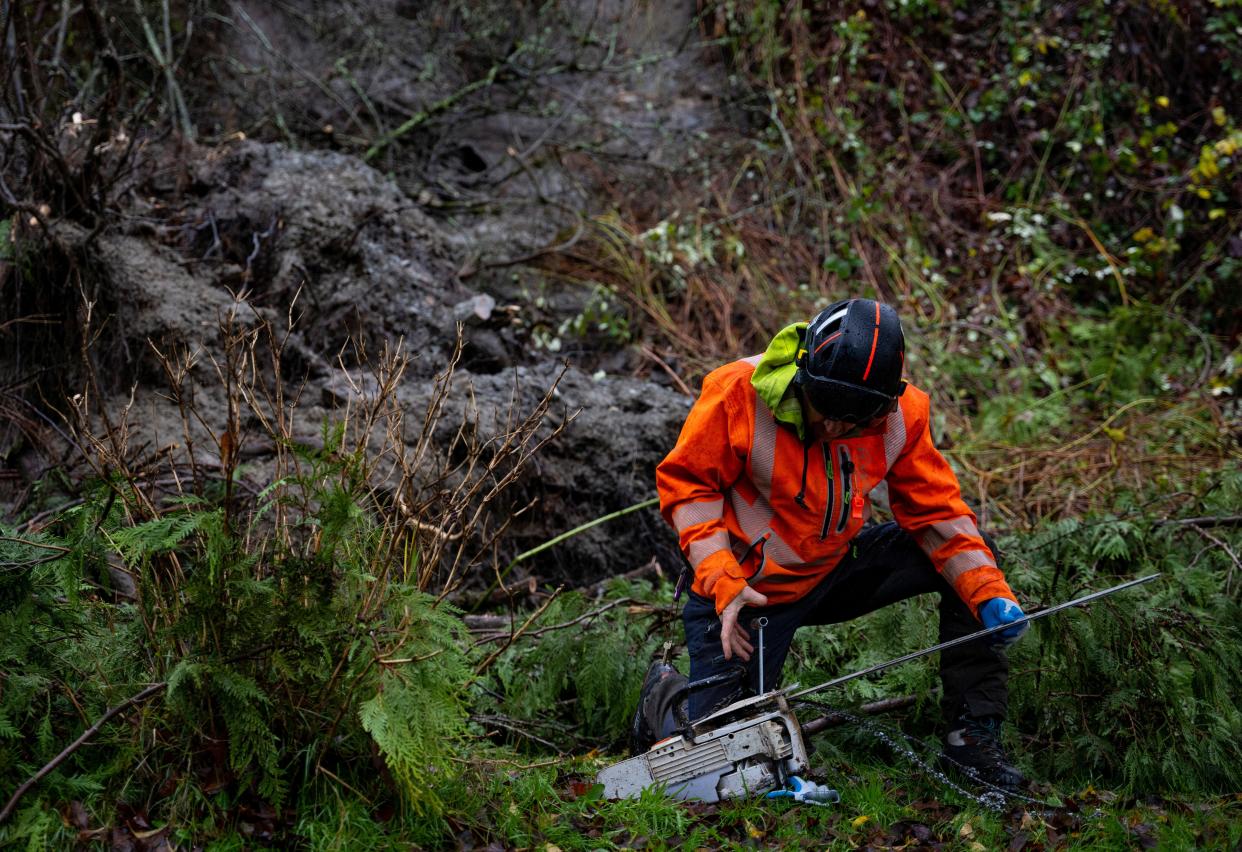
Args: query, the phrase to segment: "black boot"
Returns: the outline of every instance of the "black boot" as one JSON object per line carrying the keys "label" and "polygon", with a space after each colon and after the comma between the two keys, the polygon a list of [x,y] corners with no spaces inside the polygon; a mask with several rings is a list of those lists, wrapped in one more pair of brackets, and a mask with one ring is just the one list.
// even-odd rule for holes
{"label": "black boot", "polygon": [[1019,770],[1012,765],[1000,741],[1002,718],[997,716],[977,717],[962,715],[953,724],[953,729],[946,735],[942,763],[971,777],[1009,792],[1019,792],[1025,785],[1025,779]]}
{"label": "black boot", "polygon": [[631,726],[630,749],[632,755],[644,754],[655,743],[688,726],[687,706],[688,696],[688,680],[675,667],[657,660],[651,664],[645,677],[638,704]]}

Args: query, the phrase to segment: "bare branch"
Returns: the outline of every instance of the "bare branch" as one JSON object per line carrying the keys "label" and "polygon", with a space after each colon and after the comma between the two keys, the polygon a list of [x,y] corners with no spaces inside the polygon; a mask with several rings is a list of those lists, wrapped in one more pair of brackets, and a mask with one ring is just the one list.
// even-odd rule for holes
{"label": "bare branch", "polygon": [[0,812],[0,823],[4,822],[13,812],[23,795],[40,780],[53,771],[114,717],[130,707],[138,704],[155,695],[167,687],[166,681],[149,686],[120,704],[108,710],[103,716],[87,729],[76,739],[20,786],[13,794]]}

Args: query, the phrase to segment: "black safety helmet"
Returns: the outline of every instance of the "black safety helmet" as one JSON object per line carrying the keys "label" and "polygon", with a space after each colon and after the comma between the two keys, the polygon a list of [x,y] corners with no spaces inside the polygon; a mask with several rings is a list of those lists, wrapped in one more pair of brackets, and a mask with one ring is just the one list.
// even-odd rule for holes
{"label": "black safety helmet", "polygon": [[892,307],[862,298],[838,302],[823,310],[809,323],[797,355],[795,382],[811,405],[827,419],[859,424],[867,422],[889,411],[903,392],[904,336],[896,313]]}

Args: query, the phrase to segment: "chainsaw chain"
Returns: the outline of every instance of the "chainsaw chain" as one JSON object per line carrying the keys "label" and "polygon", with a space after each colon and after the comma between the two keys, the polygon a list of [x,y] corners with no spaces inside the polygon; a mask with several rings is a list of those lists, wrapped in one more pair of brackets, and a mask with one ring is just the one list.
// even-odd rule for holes
{"label": "chainsaw chain", "polygon": [[[806,703],[831,712],[862,727],[930,776],[961,795],[997,813],[1002,813],[1008,801],[1019,801],[1038,806],[1040,816],[1049,816],[1064,808],[995,785],[980,776],[976,770],[942,753],[940,757],[956,766],[976,783],[990,789],[980,794],[972,793],[950,779],[945,773],[922,758],[915,752],[915,748],[926,749],[926,743],[903,731],[888,729],[871,720],[853,715],[819,702],[804,699],[799,703]],[[1094,819],[1104,813],[1097,808],[1093,814],[1083,816]],[[898,743],[896,738],[904,739],[910,745],[904,746]]]}
{"label": "chainsaw chain", "polygon": [[941,770],[919,756],[912,748],[902,746],[892,735],[896,734],[921,746],[921,742],[899,731],[891,732],[868,720],[842,713],[842,717],[859,725],[878,739],[884,742],[894,751],[900,754],[931,777],[968,799],[973,800],[985,808],[997,813],[1002,813],[1005,807],[1007,792],[1000,788],[995,788],[981,794],[975,794],[954,782]]}

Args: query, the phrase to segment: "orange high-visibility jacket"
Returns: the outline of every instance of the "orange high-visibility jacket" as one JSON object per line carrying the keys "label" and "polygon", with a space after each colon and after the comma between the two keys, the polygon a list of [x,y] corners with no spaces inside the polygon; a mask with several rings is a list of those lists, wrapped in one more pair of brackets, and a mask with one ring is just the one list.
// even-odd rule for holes
{"label": "orange high-visibility jacket", "polygon": [[978,530],[975,516],[962,500],[956,476],[931,440],[928,394],[910,385],[900,398],[898,407],[879,423],[827,441],[815,435],[812,429],[805,447],[795,428],[778,421],[750,382],[761,355],[722,366],[705,377],[701,394],[688,416],[675,447],[656,469],[662,516],[677,530],[682,548],[694,570],[693,591],[714,601],[719,614],[748,582],[774,605],[794,601],[808,593],[840,562],[870,513],[869,492],[886,481],[891,509],[897,523],[910,534],[973,612],[992,597],[1015,598]]}

